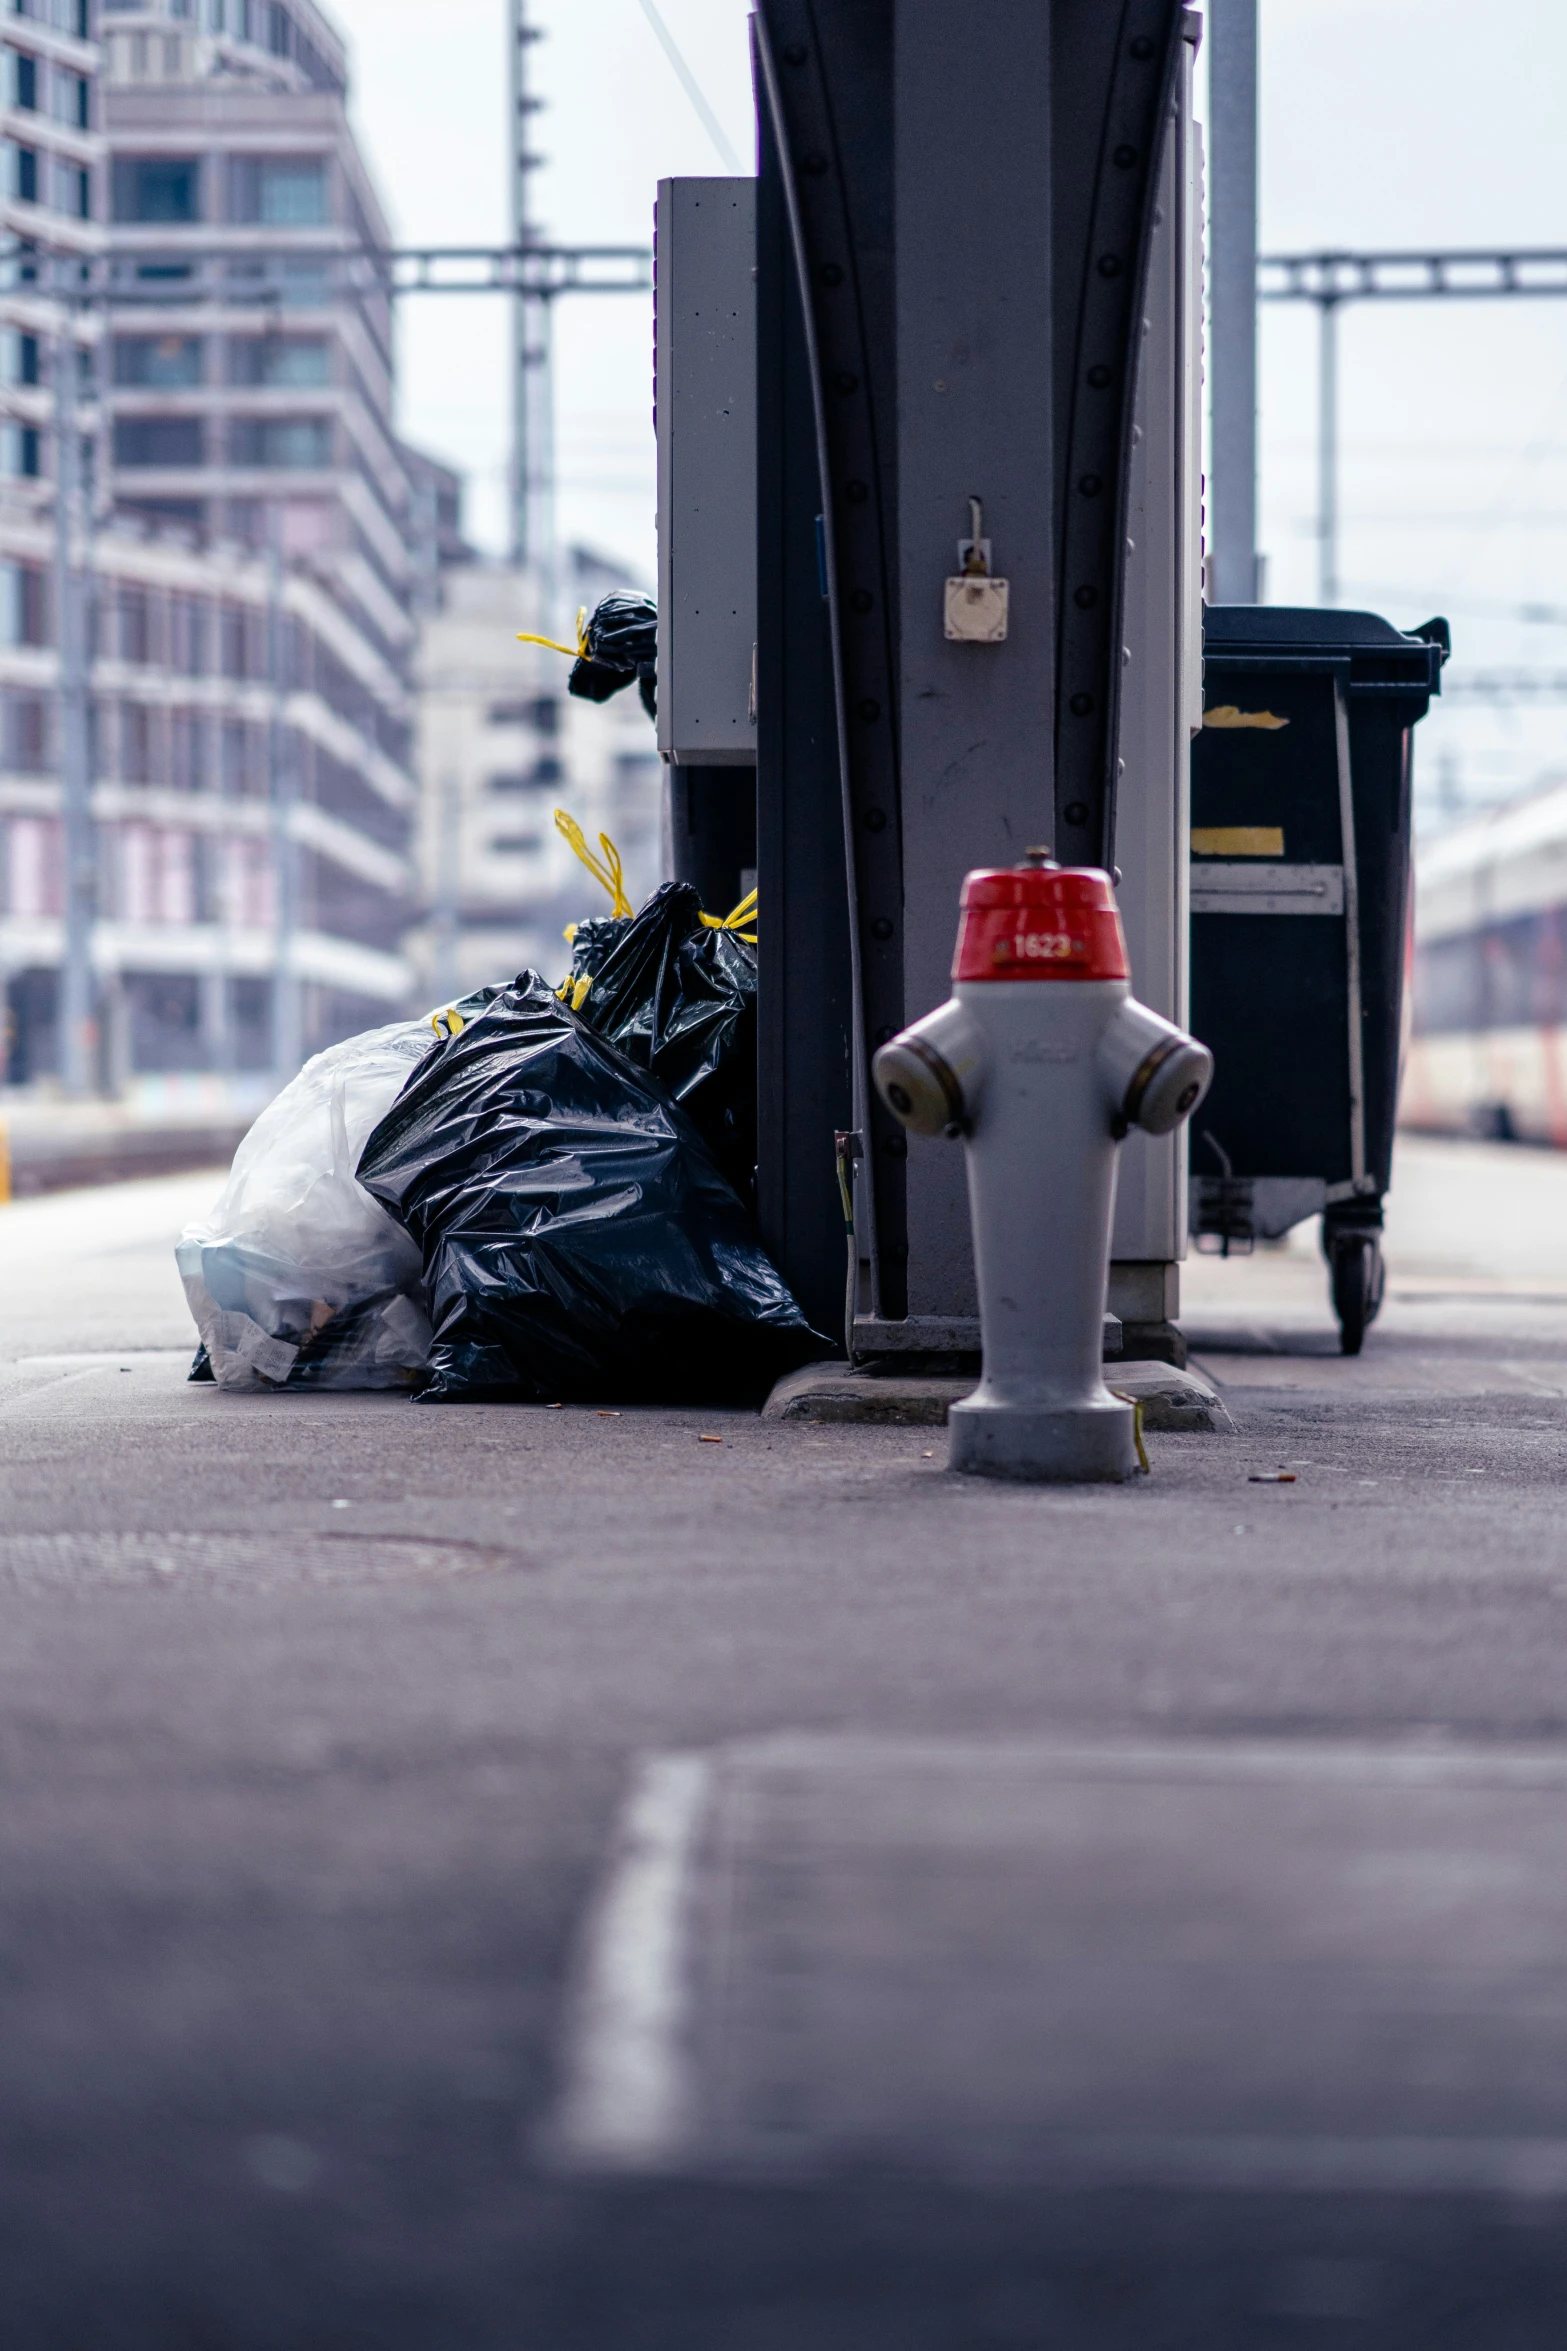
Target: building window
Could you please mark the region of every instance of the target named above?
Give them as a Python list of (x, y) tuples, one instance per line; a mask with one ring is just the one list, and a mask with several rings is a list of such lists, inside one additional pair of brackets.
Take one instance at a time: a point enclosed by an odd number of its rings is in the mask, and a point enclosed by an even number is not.
[(247, 658), (247, 614), (243, 607), (227, 605), (222, 608), (220, 616), (220, 668), (225, 677), (238, 680), (250, 675)]
[(203, 378), (203, 346), (199, 337), (169, 336), (116, 337), (114, 348), (114, 381), (123, 387), (182, 388), (200, 385)]
[(82, 129), (90, 127), (89, 83), (86, 78), (78, 74), (57, 68), (52, 75), (50, 86), (50, 112), (55, 120), (68, 127)]
[(235, 418), (231, 427), (230, 461), (236, 465), (311, 471), (331, 465), (333, 457), (333, 426), (329, 417), (299, 418)]
[(526, 725), (545, 738), (555, 738), (560, 730), (560, 704), (555, 696), (542, 696), (526, 700), (492, 704), (487, 711), (487, 723), (491, 725)]
[(37, 335), (6, 329), (0, 331), (0, 381), (13, 385), (37, 385), (40, 380), (40, 347)]
[(28, 565), (6, 562), (0, 564), (0, 644), (42, 646), (48, 642), (47, 582), (43, 570)]
[(328, 219), (326, 161), (318, 156), (268, 158), (237, 156), (230, 159), (229, 216), (233, 222), (287, 227), (325, 225)]
[(197, 599), (177, 594), (171, 597), (169, 607), (170, 651), (171, 666), (182, 673), (193, 676), (205, 674), (206, 611)]
[(229, 381), (234, 384), (292, 388), (317, 388), (330, 382), (330, 346), (324, 338), (266, 335), (231, 339), (228, 348)]
[(37, 478), (40, 472), (40, 436), (37, 428), (11, 421), (0, 424), (0, 471), (12, 478)]
[(220, 658), (222, 675), (234, 679), (259, 679), (268, 675), (268, 633), (265, 613), (253, 608), (231, 605), (222, 608), (220, 628)]
[(120, 773), (123, 781), (138, 783), (149, 782), (151, 775), (151, 736), (150, 713), (144, 706), (134, 703), (121, 704), (120, 737)]
[(12, 820), (9, 829), (8, 911), (16, 916), (35, 917), (57, 915), (63, 911), (64, 883), (63, 829), (55, 818), (21, 818)]
[(86, 169), (56, 159), (54, 166), (54, 202), (57, 210), (78, 218), (91, 218), (91, 176)]
[(190, 832), (169, 830), (134, 823), (123, 827), (120, 839), (122, 893), (121, 902), (124, 919), (136, 923), (188, 924), (196, 918), (194, 839)]
[(40, 696), (7, 694), (3, 708), (4, 730), (3, 754), (5, 766), (12, 771), (27, 774), (40, 774), (48, 769), (48, 704)]
[(487, 789), (492, 792), (522, 792), (546, 790), (560, 787), (564, 777), (563, 763), (551, 754), (539, 758), (526, 770), (492, 774), (487, 779)]
[(195, 223), (201, 220), (201, 167), (199, 158), (120, 158), (115, 159), (113, 174), (114, 217), (118, 221), (142, 223)]
[(146, 592), (136, 586), (122, 585), (118, 595), (119, 618), (119, 649), (121, 659), (130, 664), (146, 664), (151, 656), (150, 606)]
[(38, 202), (39, 177), (37, 152), (29, 147), (19, 145), (14, 148), (13, 193), (19, 201)]
[(32, 56), (14, 54), (14, 66), (12, 102), (17, 109), (23, 111), (36, 111), (38, 100), (37, 95), (38, 73), (37, 62)]
[(201, 747), (199, 718), (195, 713), (175, 711), (170, 720), (170, 739), (169, 780), (175, 790), (195, 793), (201, 786)]
[(203, 463), (202, 422), (199, 418), (117, 418), (114, 430), (114, 456), (116, 465), (124, 468), (147, 467), (197, 467)]

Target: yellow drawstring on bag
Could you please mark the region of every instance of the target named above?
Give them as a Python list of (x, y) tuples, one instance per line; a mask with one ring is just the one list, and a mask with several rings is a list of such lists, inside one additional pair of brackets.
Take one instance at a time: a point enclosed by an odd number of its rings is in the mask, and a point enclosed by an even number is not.
[[(557, 808), (552, 812), (556, 828), (610, 896), (613, 917), (628, 917), (634, 912), (624, 886), (623, 862), (617, 847), (605, 832), (598, 836), (602, 858), (591, 849), (580, 825), (567, 811)], [(699, 918), (703, 927), (732, 932), (746, 944), (757, 945), (757, 932), (743, 927), (756, 921), (757, 891), (753, 888), (727, 916), (720, 918), (702, 912)], [(557, 999), (580, 1012), (592, 987), (592, 975), (585, 975), (574, 981), (568, 976), (555, 991)], [(578, 925), (566, 925), (563, 935), (568, 945), (573, 944)]]
[(756, 924), (758, 892), (754, 887), (727, 916), (720, 918), (702, 912), (699, 919), (704, 928), (734, 932), (745, 944), (758, 944), (756, 930), (747, 931), (744, 926), (748, 923)]
[(577, 642), (573, 647), (544, 636), (530, 633), (519, 633), (515, 639), (519, 642), (533, 644), (558, 652), (572, 659), (589, 659), (585, 633), (586, 605), (579, 607), (576, 623)]
[(438, 1037), (449, 1038), (461, 1034), (467, 1025), (454, 1004), (430, 1014), (430, 1024)]
[(555, 826), (581, 861), (611, 896), (613, 917), (631, 916), (633, 909), (624, 887), (623, 863), (617, 848), (608, 835), (601, 832), (597, 839), (604, 858), (599, 858), (589, 846), (581, 826), (564, 809), (556, 808), (553, 813)]

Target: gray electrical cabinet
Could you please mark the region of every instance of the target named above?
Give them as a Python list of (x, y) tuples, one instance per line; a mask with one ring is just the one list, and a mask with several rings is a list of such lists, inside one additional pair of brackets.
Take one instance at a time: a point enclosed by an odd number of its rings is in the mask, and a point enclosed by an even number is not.
[[(1202, 718), (1201, 488), (1203, 190), (1201, 128), (1191, 114), (1196, 22), (1189, 18), (1165, 141), (1153, 221), (1136, 392), (1129, 485), (1114, 859), (1122, 875), (1117, 895), (1128, 945), (1133, 987), (1140, 1000), (1184, 1028), (1188, 1019), (1190, 751)], [(1187, 1139), (1184, 1125), (1169, 1137), (1131, 1133), (1121, 1147), (1109, 1298), (1109, 1309), (1121, 1319), (1127, 1354), (1182, 1353), (1177, 1333), (1179, 1261), (1187, 1254)]]
[(655, 368), (658, 522), (658, 746), (664, 761), (680, 767), (755, 766), (753, 666), (756, 637), (756, 399), (755, 180), (750, 178), (680, 178), (659, 182), (656, 227)]

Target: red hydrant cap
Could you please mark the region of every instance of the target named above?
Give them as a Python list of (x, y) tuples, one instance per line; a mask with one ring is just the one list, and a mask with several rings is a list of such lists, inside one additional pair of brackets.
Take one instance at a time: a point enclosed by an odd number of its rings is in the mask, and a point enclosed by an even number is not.
[(1126, 947), (1109, 875), (1102, 870), (1062, 868), (1038, 858), (1014, 868), (976, 870), (966, 876), (960, 899), (960, 920), (952, 973), (954, 981), (1071, 980), (1118, 980), (1130, 977)]

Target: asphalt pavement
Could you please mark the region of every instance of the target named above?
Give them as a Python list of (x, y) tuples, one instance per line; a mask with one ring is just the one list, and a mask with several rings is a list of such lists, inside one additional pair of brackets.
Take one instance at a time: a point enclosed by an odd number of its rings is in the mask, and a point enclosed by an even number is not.
[(0, 1218), (0, 2340), (23, 2351), (315, 2351), (1050, 2351), (1555, 2345), (1567, 2307), (1567, 1159), (1491, 1146), (1407, 1141), (1396, 1173), (1388, 1303), (1358, 1362), (1340, 1359), (1311, 1241), (1187, 1269), (1185, 1323), (1239, 1433), (1149, 1438), (1153, 1474), (1127, 1489), (1043, 1492), (949, 1478), (939, 1431), (765, 1423), (744, 1413), (431, 1407), (387, 1397), (233, 1396), (184, 1382), (192, 1340), (169, 1245), (219, 1180), (190, 1176), (14, 1203)]

